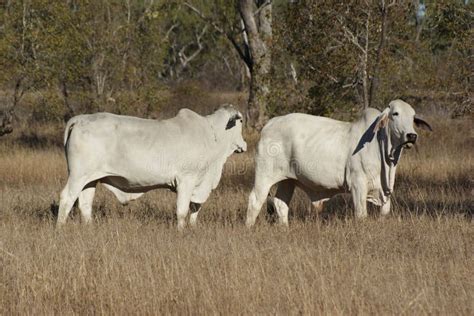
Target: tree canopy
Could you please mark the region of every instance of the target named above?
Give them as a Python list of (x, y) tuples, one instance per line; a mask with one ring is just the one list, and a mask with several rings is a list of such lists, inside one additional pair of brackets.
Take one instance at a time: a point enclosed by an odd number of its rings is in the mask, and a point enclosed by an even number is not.
[[(206, 82), (209, 89), (226, 90), (241, 89), (248, 81), (256, 87), (253, 93), (265, 95), (261, 111), (268, 116), (297, 111), (328, 115), (335, 112), (355, 111), (365, 106), (381, 107), (395, 97), (420, 97), (435, 93), (469, 95), (472, 83), (473, 2), (466, 1), (442, 0), (437, 1), (381, 0), (320, 1), (312, 0), (290, 1), (244, 0), (148, 0), (142, 1), (120, 0), (67, 0), (63, 1), (22, 0), (1, 2), (0, 9), (0, 84), (7, 98), (3, 107), (15, 107), (28, 91), (41, 95), (41, 106), (60, 109), (66, 118), (73, 114), (101, 110), (105, 104), (114, 103), (113, 111), (127, 113), (140, 104), (147, 108), (143, 116), (158, 107), (167, 87), (189, 81)], [(252, 69), (256, 57), (262, 64), (270, 63), (270, 70)], [(254, 18), (258, 33), (251, 34), (246, 18)], [(265, 50), (256, 50), (253, 36), (260, 36)], [(245, 5), (249, 6), (250, 16), (243, 12)], [(262, 14), (272, 15), (267, 20)]]

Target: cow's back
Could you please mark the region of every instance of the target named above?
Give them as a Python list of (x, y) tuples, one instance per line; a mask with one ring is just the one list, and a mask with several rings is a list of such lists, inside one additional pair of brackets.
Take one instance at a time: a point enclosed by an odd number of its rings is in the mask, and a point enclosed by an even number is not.
[(128, 116), (117, 115), (108, 113), (101, 113), (79, 116), (74, 128), (76, 138), (80, 138), (83, 141), (90, 141), (105, 148), (111, 149), (117, 146), (117, 150), (129, 151), (133, 149), (138, 150), (142, 148), (161, 147), (165, 150), (172, 151), (178, 151), (182, 149), (192, 150), (200, 147), (196, 145), (201, 142), (205, 147), (205, 142), (210, 136), (205, 124), (204, 118), (193, 112), (192, 113), (180, 111), (178, 115), (170, 119), (160, 120), (145, 119)]

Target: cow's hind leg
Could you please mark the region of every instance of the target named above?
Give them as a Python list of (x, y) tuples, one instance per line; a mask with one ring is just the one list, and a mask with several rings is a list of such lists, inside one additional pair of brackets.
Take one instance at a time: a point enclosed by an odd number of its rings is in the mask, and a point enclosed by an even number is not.
[(268, 208), (273, 207), (277, 213), (279, 218), (279, 223), (286, 226), (288, 225), (288, 218), (289, 204), (293, 195), (295, 187), (295, 183), (294, 180), (284, 180), (278, 184), (277, 192), (274, 197), (268, 197), (267, 201), (268, 203)]
[(201, 204), (197, 203), (191, 202), (190, 206), (191, 212), (189, 219), (189, 222), (190, 226), (195, 227), (197, 223), (197, 218), (201, 208)]
[(253, 226), (259, 214), (263, 204), (265, 202), (271, 187), (276, 183), (268, 180), (262, 181), (257, 181), (256, 179), (256, 183), (251, 192), (249, 196), (249, 199), (247, 213), (246, 226), (249, 227)]
[(328, 200), (326, 199), (321, 199), (317, 200), (311, 201), (311, 204), (314, 211), (319, 214), (323, 212), (324, 206), (324, 202)]
[(73, 178), (69, 177), (68, 181), (65, 186), (60, 195), (59, 211), (58, 212), (57, 226), (60, 226), (65, 223), (70, 212), (74, 204), (82, 190), (87, 182), (81, 179), (77, 180)]
[(82, 191), (79, 196), (78, 202), (81, 213), (82, 219), (84, 223), (88, 223), (91, 221), (92, 217), (92, 206), (95, 193), (96, 187), (97, 182), (95, 181), (90, 183), (82, 190)]

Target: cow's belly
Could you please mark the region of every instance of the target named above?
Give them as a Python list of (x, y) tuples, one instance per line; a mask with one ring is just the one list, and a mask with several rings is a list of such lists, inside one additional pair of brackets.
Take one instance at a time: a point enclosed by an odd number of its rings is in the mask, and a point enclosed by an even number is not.
[(331, 190), (341, 189), (343, 186), (343, 176), (342, 179), (336, 174), (329, 174), (324, 170), (318, 170), (319, 169), (315, 168), (310, 169), (300, 169), (296, 175), (298, 181), (311, 188), (317, 188)]
[(292, 157), (294, 172), (299, 182), (304, 183), (307, 187), (316, 188), (331, 190), (337, 190), (343, 188), (344, 184), (346, 157), (345, 152), (333, 144), (328, 142), (321, 138), (315, 138), (295, 143)]
[(342, 189), (344, 185), (344, 166), (339, 167), (327, 161), (307, 160), (303, 162), (299, 162), (293, 167), (295, 168), (294, 172), (298, 181), (310, 188), (321, 190), (325, 189), (330, 190), (335, 190)]
[[(163, 160), (162, 161), (147, 159), (131, 159), (127, 157), (121, 157), (121, 159), (109, 159), (105, 164), (96, 167), (110, 178), (110, 184), (127, 192), (147, 192), (146, 188), (153, 187), (171, 187), (175, 185), (177, 174), (176, 167), (171, 164), (171, 162)], [(140, 187), (145, 190), (140, 191)]]
[(177, 186), (172, 182), (168, 183), (158, 182), (152, 183), (147, 184), (143, 182), (137, 183), (132, 182), (128, 179), (124, 177), (118, 176), (108, 176), (101, 179), (100, 180), (101, 183), (104, 183), (118, 189), (123, 192), (128, 193), (143, 193), (147, 192), (151, 190), (163, 188), (168, 189), (175, 191)]

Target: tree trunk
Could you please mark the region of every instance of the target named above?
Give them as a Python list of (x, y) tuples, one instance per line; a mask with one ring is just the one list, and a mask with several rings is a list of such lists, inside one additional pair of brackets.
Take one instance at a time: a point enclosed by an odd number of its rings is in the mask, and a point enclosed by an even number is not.
[(17, 105), (20, 100), (23, 96), (27, 88), (22, 87), (23, 77), (21, 77), (16, 80), (13, 95), (12, 102), (11, 106), (7, 108), (0, 112), (0, 136), (11, 133), (13, 130), (13, 119), (15, 114), (14, 112)]
[(364, 103), (363, 108), (366, 109), (370, 106), (369, 91), (369, 82), (368, 65), (369, 43), (369, 31), (370, 15), (370, 11), (367, 11), (367, 14), (365, 28), (365, 40), (364, 47), (362, 51), (361, 60), (361, 69), (362, 77), (363, 93), (363, 97)]
[(12, 108), (4, 110), (1, 114), (0, 112), (0, 136), (11, 133), (13, 131), (13, 127), (12, 122), (13, 124), (13, 108)]
[(238, 42), (235, 35), (240, 33), (229, 32), (207, 17), (198, 9), (187, 2), (183, 2), (187, 7), (208, 23), (219, 33), (226, 36), (236, 50), (240, 57), (245, 63), (250, 74), (250, 82), (248, 106), (246, 111), (247, 125), (258, 129), (264, 126), (266, 118), (266, 107), (270, 93), (270, 80), (269, 76), (271, 68), (272, 17), (272, 0), (238, 0), (238, 8), (243, 26), (243, 47)]
[(61, 83), (60, 90), (63, 97), (64, 104), (66, 108), (66, 112), (64, 115), (63, 120), (66, 122), (71, 118), (74, 116), (74, 112), (69, 102), (69, 95), (67, 87), (67, 84), (65, 80), (61, 80)]
[[(264, 125), (266, 118), (266, 106), (270, 92), (270, 88), (269, 75), (271, 67), (271, 57), (270, 48), (272, 36), (272, 7), (271, 2), (263, 1), (257, 1), (259, 5), (257, 14), (254, 13), (254, 0), (240, 0), (239, 5), (239, 9), (245, 28), (245, 32), (248, 38), (248, 44), (251, 63), (249, 67), (251, 76), (250, 82), (248, 106), (246, 115), (248, 124), (253, 127), (260, 128)], [(258, 17), (258, 27), (256, 19)]]
[(394, 2), (388, 6), (385, 4), (385, 0), (380, 0), (381, 20), (381, 30), (378, 48), (377, 47), (376, 58), (370, 87), (369, 104), (373, 108), (379, 84), (380, 70), (380, 66), (383, 54), (384, 47), (387, 30), (387, 25), (388, 21), (387, 20), (389, 6), (393, 6)]

